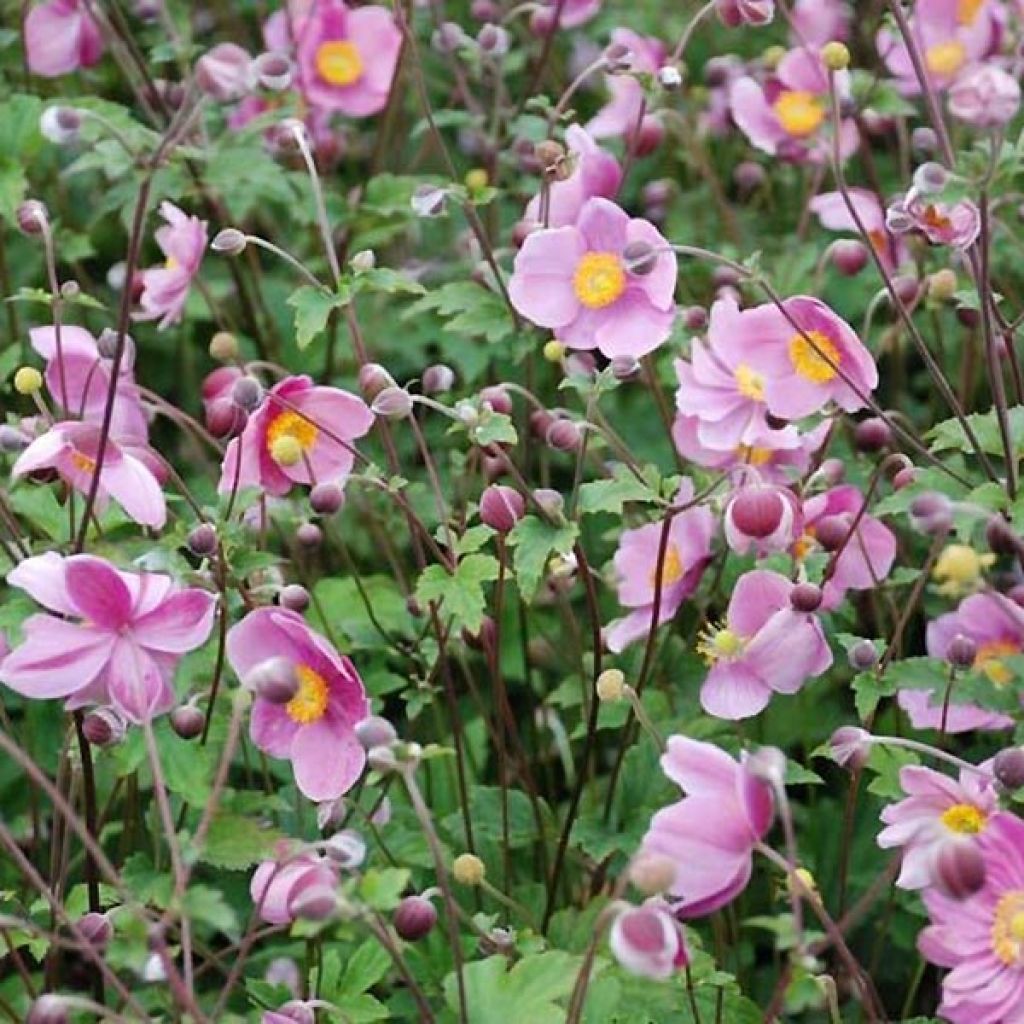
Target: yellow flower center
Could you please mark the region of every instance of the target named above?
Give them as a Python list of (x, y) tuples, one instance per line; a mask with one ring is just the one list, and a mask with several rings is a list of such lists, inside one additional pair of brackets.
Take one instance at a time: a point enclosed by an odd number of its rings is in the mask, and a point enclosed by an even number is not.
[(957, 19), (959, 24), (966, 26), (972, 26), (985, 3), (985, 0), (958, 0), (957, 9)]
[(322, 44), (316, 52), (315, 63), (318, 74), (329, 84), (339, 86), (350, 86), (362, 76), (364, 68), (362, 57), (357, 47), (350, 41), (329, 41)]
[(926, 53), (925, 59), (928, 70), (937, 75), (946, 76), (953, 75), (962, 67), (966, 60), (966, 51), (964, 45), (955, 39), (947, 42), (937, 44), (929, 48)]
[(813, 134), (820, 126), (825, 116), (824, 108), (816, 96), (810, 92), (798, 90), (792, 90), (781, 93), (774, 103), (773, 108), (784, 131), (793, 137), (804, 138)]
[[(685, 575), (685, 568), (676, 548), (674, 545), (670, 545), (666, 551), (662, 567), (661, 581), (662, 587), (671, 586), (680, 580)], [(656, 587), (657, 567), (651, 570), (649, 580), (652, 587)]]
[(961, 803), (950, 807), (939, 817), (942, 823), (946, 828), (955, 833), (965, 835), (975, 835), (982, 831), (985, 826), (986, 820), (985, 814), (975, 806), (969, 804)]
[(841, 354), (838, 348), (829, 337), (818, 330), (806, 332), (806, 337), (802, 334), (795, 335), (789, 340), (788, 351), (790, 361), (796, 373), (815, 384), (822, 384), (830, 381), (837, 376), (837, 371), (834, 367), (840, 364)]
[(803, 561), (807, 556), (816, 546), (815, 530), (813, 526), (808, 526), (802, 535), (794, 542), (792, 550), (793, 558), (798, 562)]
[(626, 275), (619, 257), (612, 252), (587, 252), (577, 264), (573, 279), (574, 292), (581, 303), (590, 309), (600, 309), (616, 301), (626, 288)]
[(753, 370), (747, 364), (739, 364), (733, 373), (740, 394), (755, 401), (764, 401), (765, 397), (764, 387), (765, 381), (763, 375)]
[(934, 566), (933, 575), (936, 580), (943, 581), (942, 592), (956, 593), (974, 589), (981, 578), (984, 568), (992, 563), (993, 555), (980, 555), (970, 546), (959, 544), (950, 544), (941, 553)]
[(286, 712), (293, 721), (304, 725), (317, 722), (325, 715), (328, 706), (329, 696), (328, 684), (321, 676), (307, 665), (298, 665), (295, 671), (299, 681), (298, 691), (285, 707)]
[(70, 454), (71, 461), (77, 469), (83, 472), (91, 474), (95, 472), (96, 462), (93, 458), (77, 450), (73, 450)]
[(1024, 896), (1024, 890), (1011, 890), (1003, 895), (997, 904), (990, 936), (992, 949), (996, 956), (1007, 966), (1019, 965), (1024, 959)]
[(983, 672), (995, 686), (1001, 687), (1009, 683), (1013, 676), (1012, 672), (1001, 659), (1010, 656), (1020, 654), (1020, 646), (1010, 641), (994, 641), (980, 646), (977, 652), (973, 666), (975, 670)]
[(167, 257), (165, 264), (165, 269), (170, 270), (176, 270), (180, 265), (179, 261), (172, 255)]
[(271, 458), (280, 465), (287, 466), (296, 464), (313, 447), (319, 432), (316, 426), (308, 419), (297, 412), (286, 410), (275, 416), (268, 426), (266, 436), (266, 445)]
[(726, 627), (710, 627), (702, 631), (696, 647), (697, 653), (701, 655), (708, 665), (712, 665), (722, 658), (733, 657), (741, 652), (744, 646), (744, 639), (736, 633)]
[(739, 445), (735, 450), (735, 454), (738, 460), (744, 463), (754, 466), (761, 466), (766, 464), (770, 461), (774, 454), (773, 449), (759, 446)]

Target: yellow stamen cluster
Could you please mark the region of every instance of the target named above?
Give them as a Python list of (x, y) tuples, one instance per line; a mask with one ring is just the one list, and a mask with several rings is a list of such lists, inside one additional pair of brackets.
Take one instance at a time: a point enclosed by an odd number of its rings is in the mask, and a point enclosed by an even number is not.
[(981, 555), (969, 546), (960, 544), (950, 544), (941, 552), (933, 568), (933, 578), (940, 584), (938, 588), (940, 593), (950, 596), (955, 596), (971, 592), (977, 589), (981, 581), (983, 571), (993, 563), (995, 555), (989, 554)]
[(1007, 966), (1019, 966), (1024, 960), (1024, 890), (1011, 890), (1003, 895), (997, 904), (990, 936), (991, 947), (996, 956)]
[(315, 443), (319, 432), (317, 428), (310, 420), (294, 411), (287, 410), (278, 414), (268, 426), (266, 436), (266, 445), (271, 458), (281, 466), (289, 466), (297, 464)]
[(334, 40), (323, 43), (316, 52), (315, 61), (316, 70), (322, 79), (331, 85), (344, 86), (352, 85), (362, 76), (364, 69), (362, 57), (356, 45), (349, 41)]
[(967, 57), (966, 50), (963, 44), (955, 39), (934, 45), (928, 49), (925, 55), (925, 62), (929, 71), (935, 75), (948, 76), (955, 74), (965, 64)]
[(765, 401), (765, 380), (763, 375), (755, 371), (745, 364), (740, 364), (735, 368), (734, 375), (738, 391), (744, 396), (756, 401)]
[(942, 824), (952, 832), (962, 835), (976, 835), (984, 829), (986, 822), (986, 816), (983, 811), (971, 804), (961, 803), (952, 805), (940, 817)]
[[(680, 580), (685, 574), (686, 570), (675, 545), (669, 545), (666, 550), (662, 566), (661, 583), (663, 588), (671, 586)], [(649, 581), (651, 586), (655, 588), (657, 581), (657, 565), (650, 572)]]
[(821, 102), (813, 93), (800, 90), (788, 90), (781, 93), (774, 103), (773, 108), (783, 130), (792, 137), (802, 139), (814, 134), (820, 127), (825, 117), (825, 110)]
[(589, 309), (601, 309), (616, 301), (622, 294), (626, 286), (626, 274), (619, 256), (613, 252), (586, 252), (577, 265), (573, 279), (574, 292), (581, 303)]
[(317, 722), (325, 715), (329, 700), (329, 687), (324, 678), (307, 665), (298, 665), (295, 670), (299, 683), (298, 690), (285, 707), (286, 712), (293, 721), (305, 725)]
[(792, 337), (788, 344), (789, 359), (796, 373), (815, 384), (822, 384), (833, 380), (837, 375), (837, 368), (841, 362), (841, 352), (835, 343), (826, 335), (820, 331), (812, 330)]
[(709, 666), (724, 658), (734, 657), (743, 651), (745, 640), (733, 631), (724, 626), (706, 628), (701, 632), (696, 647), (697, 653), (701, 655)]

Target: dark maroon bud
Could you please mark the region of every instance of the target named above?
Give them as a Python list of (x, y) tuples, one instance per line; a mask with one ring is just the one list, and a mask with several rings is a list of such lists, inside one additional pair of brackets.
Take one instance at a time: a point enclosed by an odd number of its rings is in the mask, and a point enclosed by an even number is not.
[(657, 264), (659, 254), (650, 243), (643, 241), (635, 241), (627, 244), (622, 253), (623, 262), (627, 271), (633, 275), (646, 276), (654, 270)]
[(177, 707), (170, 712), (169, 719), (172, 730), (182, 739), (189, 740), (196, 738), (203, 732), (206, 722), (205, 714), (196, 706), (190, 702)]
[(894, 291), (902, 304), (906, 306), (914, 303), (918, 296), (921, 288), (920, 281), (916, 278), (910, 275), (899, 275), (893, 279), (892, 283)]
[(854, 432), (854, 443), (859, 450), (867, 453), (879, 451), (891, 443), (892, 433), (887, 423), (879, 417), (873, 417), (860, 421), (856, 426)]
[(964, 900), (978, 892), (985, 885), (986, 873), (985, 862), (976, 842), (970, 839), (954, 839), (939, 844), (932, 859), (931, 872), (933, 884), (943, 895), (956, 900)]
[(99, 707), (88, 712), (83, 718), (83, 733), (88, 741), (97, 747), (109, 747), (121, 742), (127, 730), (127, 724), (122, 716), (112, 707)]
[(956, 307), (955, 314), (959, 322), (964, 326), (971, 329), (978, 327), (981, 321), (980, 312), (968, 306), (960, 305)]
[(785, 511), (784, 499), (776, 490), (765, 487), (748, 487), (740, 490), (729, 506), (728, 513), (734, 526), (745, 536), (759, 539), (769, 537), (778, 529)]
[(742, 195), (746, 196), (760, 188), (764, 183), (767, 177), (765, 169), (759, 164), (753, 161), (742, 161), (735, 169), (733, 173), (733, 180), (737, 188)]
[(72, 1005), (65, 997), (51, 993), (41, 995), (34, 1000), (25, 1019), (25, 1024), (68, 1024), (71, 1019)]
[(582, 433), (578, 425), (570, 419), (561, 418), (555, 420), (548, 429), (545, 440), (550, 447), (558, 451), (572, 452), (577, 450), (582, 440)]
[(435, 364), (426, 368), (422, 378), (422, 389), (425, 394), (441, 394), (450, 391), (455, 382), (455, 373), (449, 366), (442, 364)]
[(510, 487), (498, 485), (492, 485), (483, 492), (480, 502), (480, 518), (483, 523), (502, 534), (508, 533), (525, 514), (525, 500), (519, 492)]
[(916, 467), (910, 466), (899, 470), (894, 476), (892, 480), (892, 485), (895, 490), (901, 490), (916, 483), (917, 473)]
[(505, 458), (498, 455), (487, 454), (485, 450), (481, 463), (482, 474), (487, 482), (491, 483), (508, 474), (508, 464)]
[(88, 912), (76, 922), (76, 928), (83, 938), (93, 946), (96, 950), (101, 952), (105, 949), (113, 934), (113, 927), (109, 918), (106, 914), (95, 912)]
[(294, 664), (285, 657), (274, 657), (261, 662), (247, 674), (243, 680), (244, 685), (258, 697), (276, 705), (285, 705), (298, 693), (299, 683)]
[(844, 239), (834, 242), (830, 248), (830, 254), (833, 265), (842, 275), (853, 277), (860, 273), (867, 264), (869, 257), (868, 249), (859, 241), (852, 239)]
[(1005, 748), (997, 754), (993, 761), (993, 773), (998, 782), (1008, 790), (1013, 791), (1024, 787), (1024, 748), (1018, 747)]
[(866, 671), (870, 669), (877, 663), (879, 656), (875, 645), (868, 640), (860, 640), (849, 649), (848, 659), (851, 666), (859, 671)]
[(361, 746), (366, 750), (378, 747), (388, 747), (397, 740), (397, 733), (393, 725), (386, 719), (380, 716), (372, 715), (355, 724), (355, 734)]
[(234, 404), (247, 412), (251, 412), (258, 407), (263, 397), (263, 388), (259, 381), (254, 377), (246, 375), (237, 379), (232, 386), (231, 399)]
[(315, 485), (310, 492), (309, 498), (311, 507), (316, 514), (326, 516), (332, 515), (339, 511), (344, 502), (345, 498), (343, 489), (335, 483), (321, 483)]
[(1014, 555), (1020, 551), (1024, 550), (1024, 543), (1010, 524), (1002, 516), (996, 515), (991, 518), (987, 524), (985, 533), (987, 542), (992, 552), (1001, 555)]
[(379, 364), (373, 363), (366, 363), (359, 369), (358, 382), (360, 391), (365, 401), (372, 402), (378, 394), (387, 388), (396, 386), (395, 381), (385, 368)]
[(332, 917), (337, 911), (337, 896), (333, 887), (326, 884), (316, 884), (304, 890), (291, 900), (289, 908), (294, 915), (305, 920), (318, 921), (323, 921)]
[(187, 545), (194, 554), (200, 557), (210, 557), (218, 550), (218, 536), (215, 527), (209, 523), (200, 523), (189, 532), (187, 539)]
[(790, 604), (797, 612), (812, 613), (820, 607), (823, 597), (822, 589), (813, 583), (803, 582), (793, 587), (790, 596)]
[(717, 288), (737, 285), (741, 278), (739, 273), (732, 267), (722, 265), (716, 266), (712, 273), (712, 284)]
[(531, 433), (536, 437), (543, 439), (546, 437), (548, 431), (555, 421), (555, 415), (547, 410), (534, 410), (529, 417), (529, 422)]
[(476, 632), (472, 632), (467, 629), (463, 629), (461, 635), (463, 642), (469, 647), (475, 650), (487, 651), (493, 649), (494, 642), (496, 635), (496, 628), (494, 620), (488, 616), (484, 616), (480, 626)]
[(407, 942), (414, 942), (426, 936), (433, 928), (437, 920), (437, 913), (430, 900), (418, 895), (405, 897), (396, 909), (393, 918), (393, 924), (398, 935)]
[(211, 405), (205, 416), (206, 427), (215, 438), (222, 439), (235, 435), (243, 430), (248, 420), (248, 413), (230, 401), (221, 401)]
[(815, 525), (814, 536), (826, 551), (833, 552), (839, 549), (844, 543), (850, 528), (850, 524), (846, 517), (837, 515), (824, 517)]
[(692, 331), (702, 331), (708, 326), (708, 314), (706, 309), (701, 306), (694, 305), (685, 308), (682, 313), (682, 321), (685, 328)]
[(303, 547), (313, 549), (318, 547), (322, 544), (323, 538), (323, 533), (319, 526), (313, 523), (303, 523), (296, 530), (295, 536), (298, 543)]
[(950, 642), (945, 656), (952, 666), (961, 669), (968, 669), (972, 667), (977, 656), (977, 644), (973, 639), (963, 634), (957, 634)]
[(48, 220), (48, 214), (46, 206), (38, 200), (30, 199), (19, 204), (16, 213), (16, 220), (19, 228), (25, 235), (34, 235), (41, 234)]
[(299, 613), (304, 612), (310, 603), (310, 596), (308, 591), (305, 587), (298, 584), (288, 584), (278, 592), (278, 601), (279, 605), (289, 610)]
[(911, 134), (911, 148), (917, 156), (931, 156), (936, 152), (938, 144), (937, 135), (932, 128), (925, 126), (917, 126)]
[(495, 385), (484, 388), (480, 391), (479, 396), (481, 403), (489, 404), (493, 411), (505, 415), (510, 415), (513, 411), (513, 404), (511, 398), (506, 390), (500, 386)]

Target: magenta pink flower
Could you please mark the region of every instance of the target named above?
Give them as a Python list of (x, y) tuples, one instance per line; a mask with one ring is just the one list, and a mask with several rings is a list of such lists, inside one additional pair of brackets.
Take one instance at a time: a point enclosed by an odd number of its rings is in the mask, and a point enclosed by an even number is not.
[[(983, 59), (998, 48), (1002, 10), (999, 0), (916, 0), (911, 18), (911, 28), (932, 85), (939, 89), (945, 89), (967, 65)], [(878, 33), (876, 40), (877, 50), (902, 91), (908, 95), (917, 95), (921, 90), (911, 57), (898, 30), (883, 27)]]
[(560, 5), (559, 0), (543, 0), (544, 4), (550, 9), (554, 10), (561, 7), (561, 13), (559, 19), (559, 26), (568, 29), (577, 27), (592, 19), (601, 8), (603, 0), (564, 0)]
[[(607, 357), (630, 356), (637, 358), (657, 348), (670, 334), (675, 317), (674, 293), (678, 266), (666, 240), (648, 220), (632, 219), (612, 201), (594, 197), (585, 203), (574, 226), (537, 230), (528, 236), (516, 257), (508, 292), (517, 311), (537, 325), (553, 329), (556, 337), (572, 349), (598, 349)], [(627, 248), (643, 248), (647, 265), (638, 266), (627, 263)]]
[(951, 1024), (1009, 1024), (1024, 1019), (1024, 831), (1024, 821), (1012, 814), (1002, 811), (993, 815), (978, 842), (986, 868), (986, 882), (980, 891), (964, 900), (952, 899), (931, 888), (922, 895), (932, 923), (918, 936), (918, 949), (929, 962), (951, 969), (942, 984), (942, 1000), (937, 1013)]
[(991, 62), (986, 62), (967, 69), (955, 80), (948, 93), (948, 107), (951, 114), (958, 119), (977, 127), (988, 128), (1006, 124), (1016, 115), (1021, 103), (1021, 88), (1015, 77)]
[(237, 488), (260, 487), (271, 495), (283, 496), (297, 483), (306, 485), (343, 481), (355, 462), (351, 442), (367, 433), (373, 422), (373, 415), (362, 399), (341, 389), (317, 386), (306, 375), (283, 379), (266, 395), (261, 406), (250, 416), (241, 435), (229, 443), (223, 463), (219, 489), (223, 494)]
[[(624, 617), (611, 622), (604, 633), (608, 649), (617, 653), (633, 642), (646, 636), (652, 627), (657, 580), (658, 556), (664, 524), (657, 522), (622, 532), (614, 559), (617, 581), (617, 591), (620, 604), (634, 610)], [(706, 506), (695, 506), (677, 514), (671, 520), (661, 575), (661, 597), (657, 626), (673, 618), (684, 600), (695, 590), (711, 555), (711, 543), (715, 528), (714, 517)], [(692, 500), (694, 494), (692, 481), (684, 479), (675, 498), (676, 505), (683, 505)]]
[(286, 659), (293, 668), (299, 688), (287, 704), (276, 704), (258, 696), (254, 702), (250, 726), (251, 740), (271, 757), (291, 760), (297, 786), (307, 798), (318, 801), (333, 800), (349, 790), (363, 770), (366, 756), (353, 730), (369, 713), (369, 705), (361, 679), (348, 657), (340, 656), (324, 638), (309, 628), (299, 614), (279, 608), (264, 608), (251, 612), (228, 632), (227, 655), (232, 668), (242, 681), (257, 667), (272, 659)]
[(24, 641), (0, 663), (0, 679), (14, 691), (34, 699), (68, 698), (68, 710), (96, 703), (111, 703), (127, 719), (138, 724), (168, 710), (174, 704), (173, 673), (182, 655), (201, 646), (210, 635), (216, 603), (214, 596), (196, 588), (181, 589), (166, 574), (122, 572), (103, 559), (88, 555), (63, 556), (50, 552), (24, 560), (8, 573), (7, 580), (55, 614), (34, 614), (24, 622)]
[(851, 385), (855, 385), (863, 395), (870, 394), (878, 384), (877, 368), (871, 355), (848, 324), (819, 299), (799, 295), (783, 301), (786, 315), (772, 302), (737, 313), (731, 320), (735, 336), (731, 342), (734, 365), (745, 367), (744, 377), (758, 386), (747, 389), (760, 395), (770, 413), (787, 420), (798, 419), (819, 411), (832, 401), (846, 411), (855, 411), (865, 404)]
[(711, 667), (699, 694), (705, 712), (720, 718), (733, 720), (755, 716), (766, 707), (774, 693), (791, 694), (798, 692), (807, 680), (823, 673), (832, 663), (832, 655), (815, 614), (796, 611), (791, 605), (790, 596), (794, 585), (780, 574), (765, 570), (754, 570), (742, 576), (733, 590), (724, 625), (705, 630), (697, 649)]
[[(556, 180), (550, 183), (546, 227), (555, 228), (575, 224), (585, 202), (592, 197), (614, 198), (619, 188), (622, 174), (617, 160), (598, 145), (585, 129), (574, 124), (566, 130), (567, 158), (572, 168), (570, 175), (563, 180)], [(533, 223), (543, 224), (540, 195), (531, 199), (525, 210), (524, 219)]]
[(963, 199), (951, 204), (942, 202), (929, 195), (923, 194), (916, 188), (910, 188), (903, 200), (891, 204), (887, 216), (887, 223), (895, 230), (919, 230), (934, 245), (948, 245), (956, 249), (967, 249), (974, 243), (980, 232), (980, 213), (977, 206), (969, 199)]
[(241, 429), (246, 423), (248, 414), (232, 400), (234, 384), (245, 374), (238, 366), (221, 366), (210, 372), (204, 379), (201, 388), (201, 396), (206, 426), (215, 437), (225, 437)]
[(670, 736), (660, 765), (665, 774), (688, 794), (682, 800), (655, 813), (641, 846), (644, 853), (663, 855), (676, 863), (676, 875), (669, 894), (679, 902), (672, 906), (679, 917), (688, 918), (707, 915), (732, 901), (746, 886), (752, 873), (752, 850), (770, 828), (775, 806), (770, 787), (716, 746), (680, 736)]
[[(1024, 649), (1024, 610), (1008, 599), (995, 593), (982, 593), (965, 598), (956, 611), (942, 615), (928, 624), (926, 635), (927, 652), (931, 657), (946, 658), (953, 638), (960, 634), (975, 642), (977, 650), (973, 669), (982, 673), (996, 686), (1005, 687), (1014, 676), (1004, 659), (1019, 655)], [(967, 703), (951, 701), (945, 709), (945, 732), (952, 734), (974, 730), (998, 730), (1011, 728), (1015, 722), (1010, 716)], [(898, 702), (916, 729), (942, 729), (944, 695), (929, 690), (908, 689), (899, 691)]]
[(340, 0), (318, 0), (297, 29), (297, 53), (302, 91), (311, 105), (326, 110), (338, 111), (351, 117), (364, 117), (379, 113), (387, 103), (403, 38), (390, 11), (382, 6), (367, 6), (351, 9)]
[[(68, 485), (83, 494), (89, 493), (96, 470), (100, 448), (101, 428), (92, 422), (69, 421), (54, 424), (47, 432), (33, 441), (21, 454), (12, 468), (12, 477), (18, 477), (46, 468), (53, 468)], [(130, 518), (143, 525), (159, 529), (164, 525), (166, 518), (166, 504), (160, 484), (147, 464), (131, 445), (120, 445), (108, 437), (96, 498), (96, 511), (103, 512), (109, 497), (114, 498)], [(156, 457), (147, 452), (144, 459), (152, 462)]]
[[(782, 59), (775, 71), (762, 86), (751, 77), (740, 78), (731, 86), (730, 99), (734, 120), (753, 145), (764, 152), (797, 162), (827, 162), (831, 151), (830, 130), (831, 123), (828, 74), (817, 51), (800, 47), (789, 51)], [(844, 160), (855, 151), (859, 143), (859, 134), (852, 120), (844, 118), (840, 127), (840, 155)], [(836, 72), (836, 86), (842, 96), (850, 89), (848, 72)]]
[[(111, 359), (101, 356), (95, 339), (89, 331), (77, 326), (63, 325), (60, 331), (60, 359), (58, 355), (57, 331), (55, 327), (41, 327), (30, 330), (29, 335), (33, 349), (46, 360), (45, 380), (52, 399), (70, 416), (97, 423), (101, 422), (110, 383)], [(133, 374), (135, 347), (130, 338), (126, 338), (116, 390), (111, 427), (112, 436), (126, 443), (145, 444), (148, 434), (148, 424)]]
[(992, 815), (998, 808), (998, 796), (990, 776), (977, 772), (962, 770), (958, 782), (926, 767), (913, 765), (900, 769), (900, 784), (907, 798), (883, 808), (881, 819), (887, 827), (878, 834), (877, 841), (882, 848), (902, 848), (901, 870), (896, 884), (905, 889), (921, 889), (933, 883), (933, 861), (939, 848), (948, 843), (972, 840), (984, 831)]
[(761, 481), (756, 470), (747, 470), (745, 481), (732, 492), (726, 505), (723, 523), (725, 538), (731, 550), (743, 555), (752, 550), (758, 557), (787, 550), (802, 531), (802, 514), (796, 498), (790, 489)]
[[(900, 237), (891, 233), (887, 228), (885, 209), (875, 194), (863, 188), (851, 187), (849, 191), (851, 202), (872, 246), (886, 268), (890, 273), (909, 258), (906, 246)], [(841, 192), (821, 193), (810, 201), (810, 208), (818, 217), (823, 227), (829, 230), (856, 233), (859, 229)]]
[(716, 12), (721, 21), (728, 27), (738, 27), (742, 25), (761, 26), (771, 23), (774, 17), (775, 9), (774, 0), (716, 0)]
[[(847, 590), (870, 590), (887, 577), (895, 560), (896, 536), (879, 520), (866, 513), (861, 515), (853, 534), (836, 561), (834, 572), (824, 587), (823, 609), (830, 610), (838, 605)], [(817, 547), (816, 534), (827, 519), (833, 532), (839, 527), (850, 529), (863, 506), (863, 494), (854, 485), (843, 485), (805, 500), (803, 507), (804, 532), (794, 546), (794, 555), (798, 560)]]
[[(644, 91), (638, 80), (627, 73), (604, 76), (611, 95), (610, 101), (587, 123), (587, 130), (596, 139), (619, 137), (629, 139), (634, 137), (638, 130), (643, 131), (645, 123), (654, 118), (649, 113), (640, 118), (644, 108)], [(630, 54), (629, 72), (655, 75), (665, 61), (666, 53), (664, 44), (658, 38), (641, 36), (630, 29), (619, 27), (611, 32), (611, 46), (625, 47)]]
[(338, 884), (338, 868), (330, 858), (310, 852), (292, 855), (288, 843), (281, 843), (277, 859), (263, 861), (253, 874), (250, 884), (250, 894), (261, 920), (271, 924), (290, 924), (297, 918), (293, 905), (301, 895), (311, 889), (335, 889)]
[(794, 43), (820, 47), (833, 40), (846, 40), (849, 35), (850, 12), (844, 0), (797, 0), (792, 6), (790, 19), (794, 32)]
[(24, 30), (27, 63), (31, 73), (46, 77), (56, 77), (96, 64), (103, 54), (103, 40), (99, 28), (93, 20), (82, 0), (49, 0), (31, 8), (26, 16)]
[(160, 214), (167, 223), (155, 231), (155, 238), (166, 259), (163, 266), (152, 267), (141, 272), (143, 290), (140, 299), (141, 311), (134, 314), (135, 319), (144, 321), (158, 319), (161, 330), (178, 323), (182, 316), (192, 281), (198, 272), (208, 240), (207, 224), (196, 217), (187, 215), (172, 203), (165, 201), (160, 205)]
[(665, 979), (686, 966), (690, 960), (683, 930), (666, 903), (659, 899), (651, 899), (639, 907), (629, 907), (616, 915), (609, 932), (609, 945), (612, 953), (619, 964), (632, 974), (658, 979)]

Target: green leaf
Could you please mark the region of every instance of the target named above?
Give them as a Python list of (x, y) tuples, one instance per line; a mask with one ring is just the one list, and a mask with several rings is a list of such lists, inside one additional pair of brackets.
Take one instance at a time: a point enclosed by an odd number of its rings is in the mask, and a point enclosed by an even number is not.
[(214, 816), (207, 834), (205, 843), (200, 852), (200, 859), (207, 864), (230, 870), (242, 870), (271, 855), (274, 844), (283, 836), (279, 830), (265, 828), (259, 821), (237, 814), (223, 813)]
[(406, 320), (420, 318), (423, 314), (433, 312), (444, 322), (444, 330), (475, 338), (482, 338), (493, 345), (504, 340), (513, 332), (513, 322), (509, 311), (503, 300), (493, 292), (480, 285), (469, 282), (452, 282), (430, 292), (406, 309), (401, 318)]
[[(472, 822), (474, 837), (480, 840), (499, 843), (504, 842), (504, 831), (502, 819), (502, 791), (496, 787), (474, 786), (469, 795), (469, 815)], [(508, 844), (510, 848), (529, 846), (538, 840), (537, 827), (529, 797), (520, 790), (509, 789), (507, 793), (508, 801)], [(461, 834), (463, 823), (462, 813), (458, 811), (443, 818), (443, 826), (453, 835)]]
[(535, 595), (551, 553), (566, 555), (571, 551), (578, 534), (578, 527), (574, 523), (552, 524), (533, 515), (522, 518), (508, 535), (508, 544), (514, 547), (513, 564), (521, 594), (526, 601), (531, 601)]
[(422, 296), (427, 294), (427, 289), (418, 281), (408, 275), (387, 267), (375, 267), (355, 272), (352, 278), (353, 292), (366, 291), (377, 292), (390, 295), (401, 294)]
[[(974, 413), (967, 416), (966, 420), (977, 438), (980, 446), (986, 454), (1000, 456), (1005, 454), (995, 408), (985, 413)], [(955, 417), (938, 424), (930, 430), (928, 435), (932, 440), (932, 450), (936, 452), (952, 450), (970, 454), (974, 450), (967, 437), (962, 425)], [(1024, 406), (1017, 405), (1008, 410), (1009, 432), (1015, 456), (1019, 460), (1024, 454)]]
[(390, 635), (407, 636), (414, 634), (413, 622), (405, 599), (392, 577), (376, 576), (361, 576), (362, 594), (354, 578), (330, 577), (319, 580), (314, 589), (316, 615), (322, 613), (331, 631), (344, 635), (354, 646), (376, 648), (382, 641), (378, 626)]
[(396, 908), (410, 880), (411, 875), (407, 869), (395, 868), (368, 869), (360, 880), (358, 890), (361, 899), (372, 908), (379, 911), (390, 911)]
[(291, 294), (286, 302), (295, 309), (294, 322), (297, 346), (300, 350), (304, 349), (325, 329), (329, 316), (333, 310), (347, 304), (350, 296), (330, 293), (310, 285), (304, 285)]
[(370, 939), (363, 943), (348, 959), (336, 989), (335, 999), (358, 996), (366, 992), (386, 976), (391, 966), (391, 959), (386, 950), (375, 940)]
[(439, 602), (445, 615), (453, 618), (457, 628), (464, 628), (473, 634), (478, 631), (483, 619), (486, 602), (483, 584), (497, 579), (499, 568), (498, 560), (489, 555), (474, 553), (460, 560), (453, 574), (441, 565), (429, 566), (421, 575), (416, 588), (416, 597), (423, 604)]
[(580, 510), (582, 514), (590, 514), (602, 512), (617, 515), (622, 514), (624, 504), (628, 502), (654, 503), (660, 500), (657, 490), (637, 478), (624, 467), (618, 467), (613, 478), (590, 482), (582, 485), (580, 489)]
[(194, 921), (207, 925), (210, 929), (232, 936), (237, 935), (239, 931), (238, 918), (235, 912), (227, 902), (223, 892), (210, 886), (194, 885), (187, 890), (182, 901), (184, 911)]

